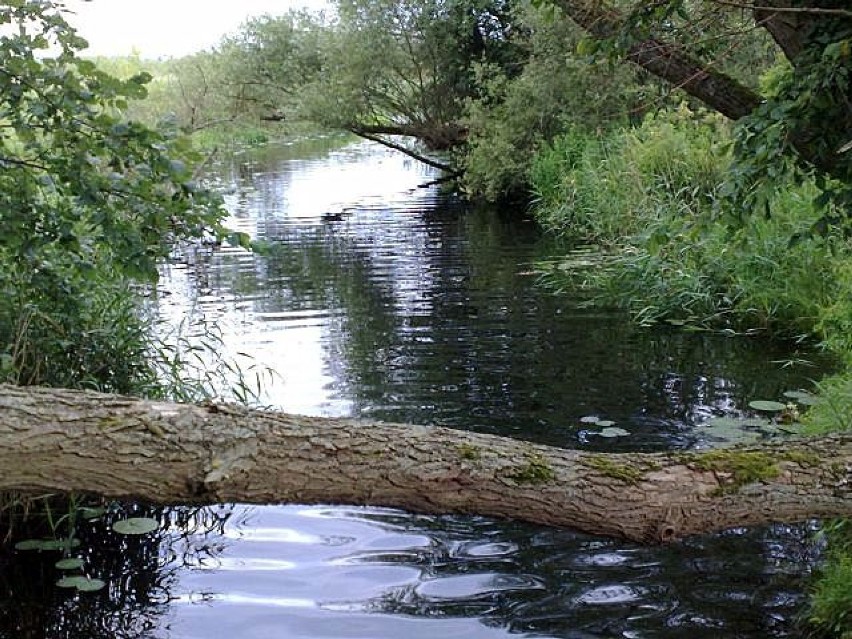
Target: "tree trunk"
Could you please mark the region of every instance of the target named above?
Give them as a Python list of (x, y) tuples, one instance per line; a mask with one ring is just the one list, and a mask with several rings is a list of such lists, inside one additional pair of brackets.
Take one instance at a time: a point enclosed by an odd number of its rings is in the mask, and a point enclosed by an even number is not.
[[(683, 90), (713, 109), (734, 120), (741, 118), (751, 113), (762, 101), (758, 94), (735, 79), (723, 73), (688, 53), (684, 46), (654, 37), (650, 37), (632, 42), (626, 53), (626, 58), (656, 76)], [(622, 35), (626, 19), (622, 13), (599, 0), (554, 0), (556, 4), (579, 26), (595, 38), (605, 40), (614, 39)]]
[[(735, 121), (751, 114), (765, 100), (762, 96), (734, 78), (714, 68), (712, 61), (706, 63), (689, 52), (694, 43), (669, 41), (653, 35), (643, 34), (630, 43), (625, 52), (626, 59), (701, 101), (705, 105)], [(757, 25), (767, 30), (792, 64), (798, 67), (799, 57), (806, 43), (805, 36), (810, 29), (819, 29), (819, 20), (840, 17), (848, 19), (852, 13), (844, 9), (821, 9), (817, 7), (796, 7), (788, 0), (767, 0), (758, 4), (742, 3), (742, 8), (752, 7)], [(601, 0), (553, 0), (569, 18), (596, 39), (612, 40), (631, 35), (627, 14)], [(818, 138), (825, 133), (812, 133), (806, 123), (798, 123), (791, 133), (791, 142), (804, 162), (826, 174), (842, 180), (848, 179), (845, 171), (836, 172), (841, 160), (841, 149), (825, 149)], [(831, 125), (839, 131), (848, 131), (852, 121), (852, 108), (848, 116)], [(739, 5), (735, 2), (721, 4)]]
[(602, 454), (560, 449), (499, 437), (442, 428), (298, 416), (219, 405), (183, 405), (78, 391), (0, 385), (0, 491), (75, 491), (161, 503), (274, 502), (368, 504), (398, 507), (426, 513), (471, 513), (516, 519), (647, 542), (669, 541), (682, 536), (732, 527), (852, 514), (852, 435), (779, 442), (727, 450), (657, 454)]

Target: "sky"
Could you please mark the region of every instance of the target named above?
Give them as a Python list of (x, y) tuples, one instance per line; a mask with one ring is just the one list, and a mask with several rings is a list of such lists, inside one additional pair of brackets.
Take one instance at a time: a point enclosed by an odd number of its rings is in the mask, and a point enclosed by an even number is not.
[(68, 20), (90, 44), (87, 55), (128, 55), (136, 51), (147, 58), (178, 57), (217, 45), (223, 35), (237, 31), (240, 25), (250, 16), (266, 14), (281, 14), (292, 8), (321, 8), (326, 3), (322, 0), (66, 0), (66, 6), (75, 13), (68, 16)]

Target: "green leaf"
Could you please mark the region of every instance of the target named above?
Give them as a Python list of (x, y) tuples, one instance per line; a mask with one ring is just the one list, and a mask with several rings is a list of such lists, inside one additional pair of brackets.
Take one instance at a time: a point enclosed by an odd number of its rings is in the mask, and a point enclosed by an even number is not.
[(32, 539), (24, 540), (15, 544), (15, 549), (23, 551), (33, 550), (46, 551), (54, 551), (77, 547), (81, 544), (78, 538), (63, 538), (61, 539)]
[(77, 557), (68, 557), (60, 560), (56, 562), (55, 567), (61, 570), (75, 570), (81, 568), (84, 564), (84, 559)]
[(785, 404), (775, 401), (759, 400), (755, 400), (748, 403), (749, 407), (755, 410), (763, 412), (778, 412), (782, 411), (786, 408)]
[(81, 544), (80, 540), (76, 538), (63, 538), (59, 539), (43, 540), (42, 549), (52, 551), (58, 550), (63, 551), (67, 549), (79, 547)]
[(768, 419), (745, 418), (725, 416), (710, 419), (696, 426), (693, 432), (700, 437), (707, 438), (727, 444), (739, 444), (756, 442), (773, 432), (772, 424)]
[(159, 528), (159, 522), (151, 518), (129, 518), (127, 519), (118, 521), (113, 524), (113, 530), (119, 534), (130, 535), (141, 535), (149, 533)]
[(42, 550), (44, 549), (43, 545), (46, 540), (36, 539), (28, 539), (16, 543), (14, 547), (17, 550), (23, 551), (38, 550)]
[(80, 575), (62, 577), (55, 584), (61, 588), (75, 588), (79, 591), (84, 592), (91, 592), (103, 589), (106, 585), (105, 581), (98, 579), (90, 578)]
[(593, 433), (605, 438), (612, 438), (626, 436), (630, 435), (630, 432), (624, 429), (616, 427), (609, 427), (604, 429), (597, 433)]

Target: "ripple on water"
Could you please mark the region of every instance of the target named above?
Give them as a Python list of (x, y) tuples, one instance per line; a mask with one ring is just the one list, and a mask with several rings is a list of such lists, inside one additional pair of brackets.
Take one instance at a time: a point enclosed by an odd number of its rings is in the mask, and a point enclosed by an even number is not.
[(645, 589), (637, 587), (621, 584), (608, 584), (610, 585), (601, 586), (588, 590), (575, 599), (576, 603), (582, 605), (618, 605), (636, 602), (642, 599), (646, 593)]
[(606, 567), (621, 566), (631, 561), (632, 557), (627, 554), (619, 552), (608, 552), (606, 553), (599, 553), (587, 555), (582, 554), (572, 558), (573, 563), (581, 568), (588, 567), (602, 568)]
[(488, 597), (496, 593), (511, 591), (544, 590), (546, 586), (538, 578), (531, 575), (516, 575), (489, 573), (441, 577), (422, 582), (415, 589), (415, 593), (423, 599), (432, 600), (467, 600)]
[(500, 558), (510, 556), (516, 553), (519, 549), (517, 544), (509, 542), (466, 542), (458, 545), (453, 554), (459, 557), (465, 557), (482, 559), (487, 558)]

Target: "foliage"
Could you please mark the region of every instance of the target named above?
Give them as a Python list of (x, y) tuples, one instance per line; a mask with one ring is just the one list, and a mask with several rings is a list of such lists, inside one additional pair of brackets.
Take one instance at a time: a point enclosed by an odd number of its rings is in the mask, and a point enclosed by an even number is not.
[(823, 530), (823, 534), (827, 541), (829, 549), (827, 557), (819, 572), (819, 577), (814, 583), (808, 614), (808, 619), (814, 628), (827, 635), (845, 639), (852, 637), (852, 566), (852, 520), (845, 519), (827, 523)]
[(124, 116), (153, 128), (164, 126), (173, 128), (189, 135), (197, 148), (212, 149), (239, 145), (251, 146), (267, 142), (272, 138), (282, 136), (300, 127), (261, 119), (260, 115), (268, 113), (257, 106), (249, 106), (251, 101), (240, 93), (241, 89), (233, 85), (232, 76), (238, 73), (231, 68), (234, 63), (225, 51), (229, 45), (223, 44), (219, 50), (206, 51), (176, 59), (156, 60), (143, 59), (136, 55), (117, 57), (99, 57), (91, 59), (102, 71), (125, 80), (141, 73), (148, 73), (152, 78), (146, 85), (146, 99), (129, 102)]
[(238, 33), (225, 38), (214, 55), (214, 71), (219, 74), (220, 92), (228, 96), (230, 113), (257, 118), (276, 118), (286, 121), (302, 118), (306, 115), (305, 96), (310, 93), (308, 87), (322, 82), (328, 59), (335, 46), (333, 24), (322, 15), (292, 10), (282, 15), (255, 17), (246, 22)]
[(580, 31), (554, 7), (549, 5), (533, 6), (522, 4), (514, 10), (513, 23), (522, 26), (513, 37), (525, 60), (521, 71), (484, 63), (475, 66), (475, 80), (480, 95), (468, 99), (465, 120), (468, 136), (460, 161), (464, 169), (463, 185), (468, 195), (494, 201), (516, 194), (525, 194), (528, 189), (528, 173), (533, 155), (541, 146), (569, 128), (581, 127), (585, 130), (604, 130), (625, 122), (639, 113), (652, 85), (642, 87), (629, 67), (613, 67), (606, 62), (579, 56), (575, 53)]
[[(353, 120), (365, 125), (405, 124), (428, 131), (426, 144), (435, 148), (447, 147), (458, 143), (457, 133), (465, 99), (477, 95), (474, 67), (477, 63), (485, 63), (509, 70), (518, 62), (518, 52), (512, 33), (510, 5), (504, 0), (410, 0), (405, 2), (346, 0), (339, 3), (341, 22), (343, 74), (337, 76), (339, 85), (350, 89), (343, 94), (344, 99), (358, 105)], [(383, 64), (375, 65), (377, 52)]]
[(327, 129), (345, 130), (368, 136), (401, 135), (415, 138), (433, 150), (444, 150), (459, 145), (465, 137), (461, 120), (466, 99), (478, 94), (474, 66), (484, 62), (506, 70), (519, 62), (517, 49), (510, 34), (509, 3), (504, 0), (408, 0), (404, 2), (353, 0), (340, 0), (334, 20), (302, 12), (253, 20), (221, 46), (220, 55), (231, 87), (247, 112), (283, 118), (288, 122), (308, 121)]
[[(846, 222), (852, 200), (852, 154), (848, 153), (852, 139), (852, 82), (852, 15), (845, 0), (802, 0), (775, 12), (776, 3), (688, 2), (684, 0), (664, 0), (656, 3), (632, 2), (611, 4), (553, 0), (592, 35), (586, 48), (629, 60), (658, 75), (710, 107), (738, 121), (734, 147), (736, 160), (725, 186), (726, 195), (739, 205), (728, 210), (738, 222), (748, 215), (772, 213), (773, 185), (779, 179), (798, 181), (814, 177), (820, 192), (816, 202), (823, 212), (813, 229), (823, 233)], [(755, 73), (767, 70), (760, 64), (743, 65), (751, 59), (743, 52), (765, 52), (755, 57), (764, 64), (771, 62), (773, 49), (788, 62), (783, 73), (776, 70), (773, 92), (758, 93)]]
[(852, 18), (830, 17), (821, 19), (809, 29), (803, 30), (801, 48), (792, 62), (777, 69), (767, 98), (737, 128), (734, 149), (738, 160), (726, 187), (745, 206), (738, 210), (773, 210), (769, 203), (775, 182), (783, 176), (793, 180), (814, 174), (820, 193), (815, 201), (823, 213), (812, 229), (824, 235), (831, 228), (846, 225), (852, 207), (852, 153), (840, 151), (852, 141), (852, 110), (850, 106), (852, 79)]
[(154, 130), (123, 116), (131, 101), (144, 98), (150, 75), (141, 73), (122, 81), (103, 72), (92, 62), (79, 57), (78, 52), (85, 44), (50, 3), (21, 0), (0, 6), (0, 24), (10, 25), (0, 37), (0, 116), (5, 125), (0, 141), (0, 261), (0, 285), (6, 302), (0, 310), (1, 370), (6, 380), (22, 383), (93, 386), (127, 392), (132, 385), (151, 381), (146, 362), (147, 340), (133, 289), (134, 283), (155, 281), (157, 260), (167, 255), (173, 242), (200, 236), (209, 229), (218, 230), (222, 212), (218, 199), (199, 187), (189, 166), (196, 159), (186, 141), (173, 130)]
[(819, 396), (818, 401), (805, 413), (803, 420), (806, 434), (816, 435), (834, 432), (852, 431), (852, 373), (847, 371), (825, 379), (818, 384)]
[[(810, 238), (791, 245), (789, 238), (808, 229), (818, 217), (811, 204), (815, 188), (808, 184), (778, 191), (771, 201), (775, 215), (768, 219), (755, 216), (737, 230), (718, 223), (720, 191), (728, 173), (730, 159), (723, 149), (728, 127), (714, 116), (696, 115), (683, 107), (679, 112), (648, 117), (639, 128), (612, 133), (601, 140), (577, 135), (560, 138), (537, 157), (531, 172), (539, 203), (535, 214), (552, 232), (599, 244), (606, 255), (604, 268), (567, 271), (568, 276), (586, 285), (597, 297), (597, 301), (626, 307), (642, 324), (666, 319), (694, 325), (750, 331), (765, 330), (789, 338), (820, 331), (820, 322), (843, 297), (844, 284), (835, 277), (842, 265), (844, 245), (840, 238)], [(567, 272), (560, 270), (548, 277), (552, 284), (563, 286)]]

